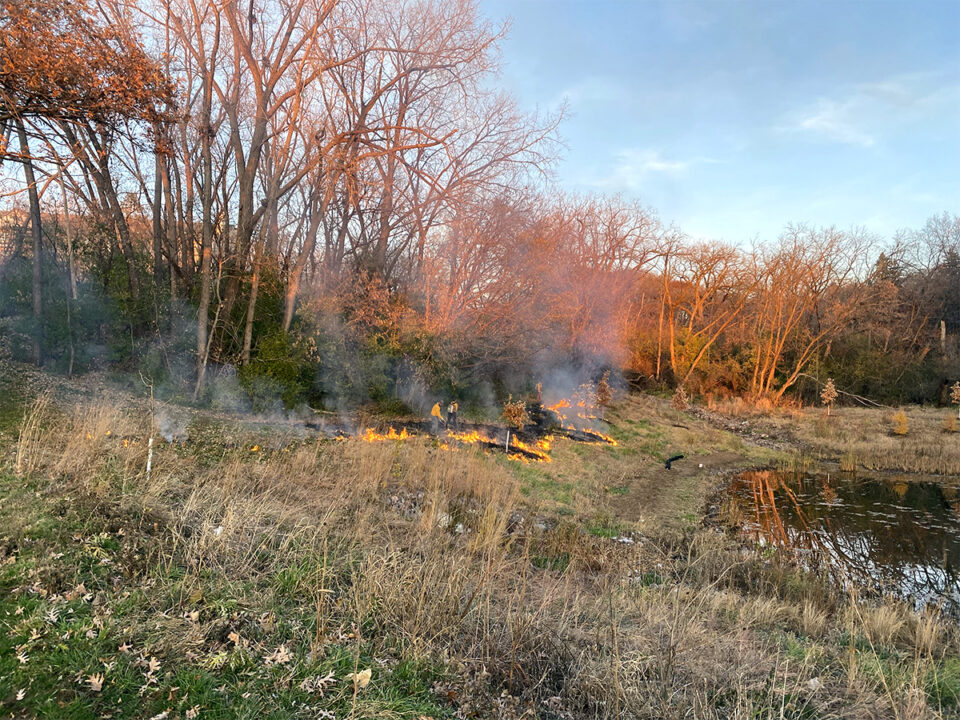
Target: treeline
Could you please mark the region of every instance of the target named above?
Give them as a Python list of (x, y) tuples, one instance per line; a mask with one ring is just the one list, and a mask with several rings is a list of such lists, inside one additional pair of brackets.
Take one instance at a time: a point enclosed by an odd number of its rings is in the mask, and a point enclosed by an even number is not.
[(218, 383), (235, 369), (245, 390), (260, 406), (279, 396), (288, 404), (407, 403), (436, 391), (485, 403), (498, 394), (521, 391), (549, 374), (578, 378), (619, 365), (644, 382), (781, 401), (787, 393), (814, 394), (816, 378), (834, 377), (841, 389), (882, 399), (936, 400), (941, 383), (960, 374), (956, 349), (960, 317), (960, 219), (945, 215), (887, 242), (881, 255), (878, 241), (858, 232), (789, 227), (779, 239), (753, 249), (693, 241), (640, 205), (617, 197), (577, 197), (556, 192), (547, 183), (561, 117), (525, 113), (495, 85), (502, 29), (485, 23), (470, 0), (382, 3), (375, 0), (162, 0), (79, 2), (3, 0), (0, 18), (0, 157), (7, 208), (0, 221), (0, 312), (11, 319), (15, 351), (71, 373), (101, 361), (140, 369), (184, 395), (218, 401)]

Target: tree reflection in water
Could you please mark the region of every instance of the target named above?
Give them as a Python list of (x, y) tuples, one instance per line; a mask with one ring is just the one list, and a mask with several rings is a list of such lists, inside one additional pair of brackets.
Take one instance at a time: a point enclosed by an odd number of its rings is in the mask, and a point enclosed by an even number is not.
[(960, 618), (960, 494), (957, 489), (933, 483), (896, 481), (771, 471), (746, 472), (733, 482), (723, 505), (723, 517), (759, 543), (790, 550), (806, 568), (825, 571), (845, 586), (856, 585), (861, 591), (891, 593), (913, 601), (918, 608), (928, 604), (941, 605), (949, 613)]

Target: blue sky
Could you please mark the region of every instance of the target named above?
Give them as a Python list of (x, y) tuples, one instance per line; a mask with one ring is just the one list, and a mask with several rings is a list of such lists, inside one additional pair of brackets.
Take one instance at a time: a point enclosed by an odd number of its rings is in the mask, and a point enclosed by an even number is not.
[(502, 46), (502, 83), (528, 108), (551, 109), (567, 101), (569, 115), (561, 129), (567, 149), (555, 172), (558, 184), (574, 191), (616, 192), (639, 199), (691, 235), (743, 243), (775, 237), (789, 221), (863, 228), (886, 237), (904, 227), (920, 227), (931, 214), (960, 209), (960, 0), (934, 2), (729, 0), (655, 2), (651, 0), (479, 0), (480, 11), (495, 22), (511, 18), (511, 29)]

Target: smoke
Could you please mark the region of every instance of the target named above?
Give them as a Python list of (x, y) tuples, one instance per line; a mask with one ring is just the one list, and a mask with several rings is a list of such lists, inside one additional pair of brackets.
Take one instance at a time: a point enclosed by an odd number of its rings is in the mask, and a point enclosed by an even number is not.
[(170, 444), (186, 441), (188, 434), (187, 430), (189, 421), (184, 415), (178, 414), (174, 414), (170, 411), (165, 409), (159, 412), (156, 418), (156, 427), (160, 434)]

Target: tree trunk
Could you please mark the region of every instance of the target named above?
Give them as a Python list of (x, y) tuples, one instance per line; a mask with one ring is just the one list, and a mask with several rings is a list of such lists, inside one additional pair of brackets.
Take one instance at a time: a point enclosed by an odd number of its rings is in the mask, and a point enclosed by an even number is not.
[(62, 171), (59, 176), (59, 182), (64, 206), (68, 261), (69, 287), (69, 296), (74, 302), (77, 298), (76, 278), (73, 241), (73, 229), (68, 200)]
[(34, 363), (39, 367), (42, 363), (43, 325), (42, 320), (42, 242), (41, 212), (37, 187), (26, 134), (22, 121), (17, 120), (17, 128), (28, 191), (32, 236), (32, 298), (33, 314), (35, 326), (33, 336), (33, 355)]
[(260, 259), (255, 260), (251, 283), (251, 293), (246, 316), (241, 363), (245, 365), (249, 364), (251, 356), (253, 325), (255, 317), (255, 310), (260, 280)]
[(296, 305), (296, 301), (302, 275), (306, 265), (312, 257), (316, 247), (316, 241), (320, 226), (322, 211), (318, 209), (311, 215), (304, 244), (296, 261), (290, 269), (284, 300), (283, 332), (288, 332), (291, 325)]
[[(153, 232), (153, 272), (155, 286), (159, 289), (163, 284), (163, 257), (162, 246), (163, 242), (162, 203), (162, 195), (163, 187), (162, 176), (164, 172), (163, 154), (157, 148), (154, 153), (154, 191), (152, 212)], [(155, 133), (159, 133), (159, 129), (155, 129)]]
[(172, 302), (177, 296), (177, 250), (178, 246), (177, 235), (177, 217), (173, 193), (173, 184), (171, 178), (171, 163), (168, 158), (163, 162), (161, 179), (164, 207), (166, 218), (166, 253), (170, 284), (170, 296)]
[(201, 289), (198, 310), (197, 333), (197, 360), (198, 364), (197, 381), (194, 393), (195, 400), (203, 391), (207, 356), (209, 311), (212, 285), (211, 262), (213, 235), (212, 207), (213, 199), (213, 178), (210, 119), (212, 102), (212, 85), (209, 79), (205, 77), (204, 90), (204, 99), (201, 113), (202, 127), (201, 147), (203, 183), (201, 190), (202, 220), (201, 249)]

